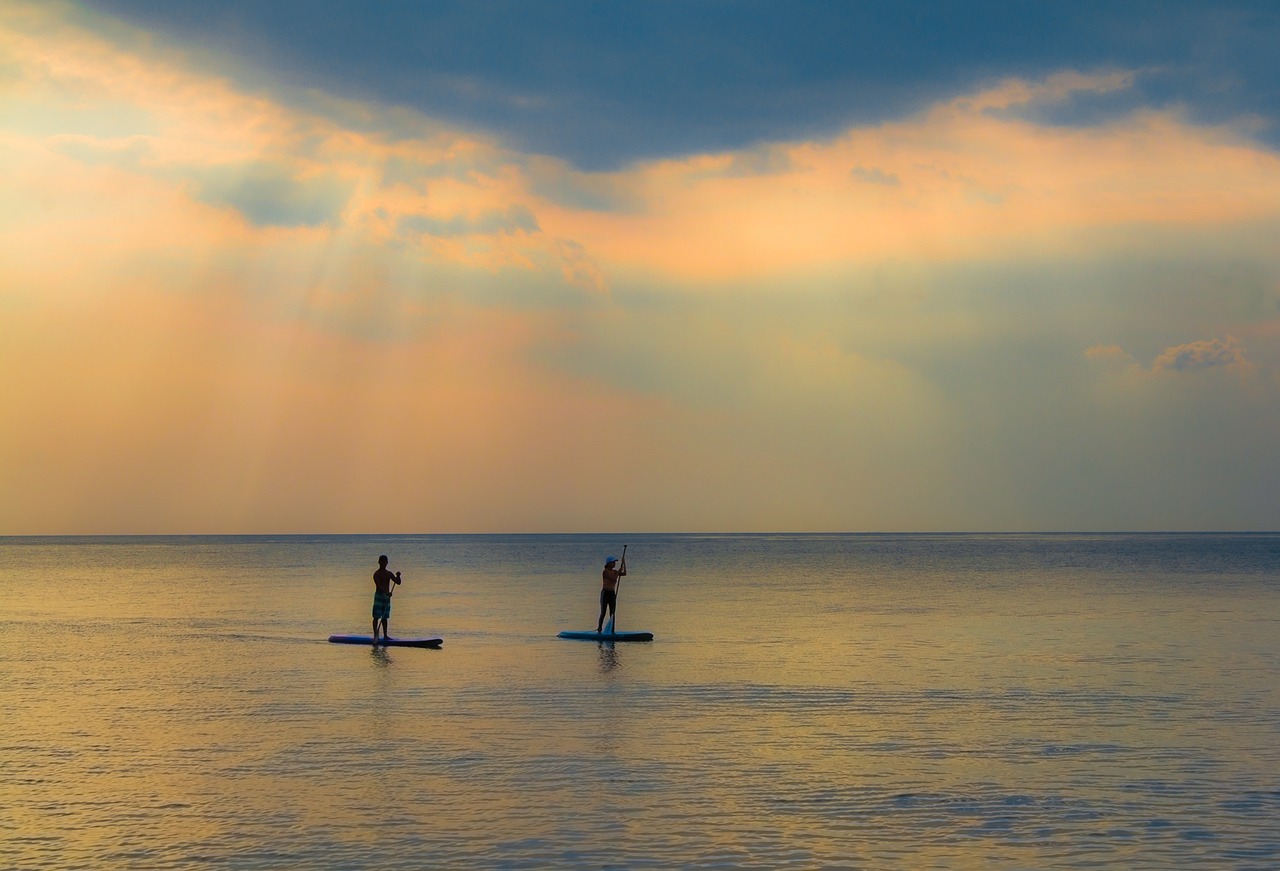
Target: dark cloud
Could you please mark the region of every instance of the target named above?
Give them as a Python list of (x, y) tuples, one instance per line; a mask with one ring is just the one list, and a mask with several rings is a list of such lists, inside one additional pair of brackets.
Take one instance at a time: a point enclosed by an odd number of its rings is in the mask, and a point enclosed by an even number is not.
[(528, 167), (531, 191), (538, 196), (570, 208), (598, 212), (635, 213), (643, 208), (643, 200), (638, 194), (614, 175), (602, 173), (586, 173), (578, 172), (559, 162), (542, 159), (531, 160)]
[(1053, 123), (1085, 124), (1140, 105), (1179, 106), (1197, 120), (1216, 122), (1248, 115), (1261, 119), (1261, 135), (1280, 144), (1280, 71), (1274, 48), (1280, 40), (1280, 6), (1260, 0), (1137, 0), (1121, 4), (1058, 0), (1039, 3), (951, 0), (782, 3), (763, 0), (705, 0), (695, 3), (587, 0), (452, 0), (364, 4), (340, 0), (224, 0), (83, 0), (88, 6), (126, 19), (225, 58), (225, 72), (267, 87), (311, 88), (418, 109), (432, 117), (498, 135), (517, 149), (560, 157), (583, 169), (614, 169), (635, 160), (833, 134), (849, 125), (898, 118), (936, 101), (1007, 76), (1038, 77), (1060, 70), (1131, 69), (1145, 72), (1130, 93), (1081, 97), (1053, 107), (1030, 107)]

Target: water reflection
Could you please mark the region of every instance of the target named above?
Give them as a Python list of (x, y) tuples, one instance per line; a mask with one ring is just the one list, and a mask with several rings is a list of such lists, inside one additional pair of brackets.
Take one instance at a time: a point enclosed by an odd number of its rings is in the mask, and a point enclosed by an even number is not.
[[(550, 634), (577, 605), (578, 575), (526, 572), (529, 555), (499, 537), (453, 543), (459, 562), (440, 565), (432, 616), (458, 641), (441, 652), (344, 647), (320, 640), (336, 628), (364, 629), (366, 540), (353, 540), (350, 557), (317, 555), (316, 543), (172, 544), (156, 557), (107, 545), (47, 544), (18, 553), (0, 538), (0, 807), (0, 868), (139, 867), (369, 868), (462, 867), (930, 867), (1278, 868), (1280, 745), (1276, 740), (1280, 535), (1264, 540), (1268, 553), (1211, 573), (1160, 538), (1145, 562), (1104, 540), (1101, 553), (1053, 536), (988, 554), (977, 537), (806, 540), (670, 538), (663, 571), (631, 592), (638, 619), (661, 632), (662, 645), (551, 641)], [(308, 592), (305, 608), (260, 583), (264, 566), (311, 565), (295, 582)], [(65, 588), (53, 621), (29, 576), (57, 574)], [(556, 538), (533, 563), (555, 567), (584, 547)], [(154, 589), (176, 565), (190, 581), (160, 602)], [(829, 597), (833, 577), (849, 591), (844, 603)], [(59, 644), (31, 643), (50, 624)], [(421, 544), (424, 563), (449, 542)], [(588, 643), (597, 643), (596, 679), (591, 681)], [(734, 620), (705, 618), (730, 603)]]
[(621, 661), (615, 647), (615, 643), (611, 641), (600, 641), (598, 644), (599, 655), (598, 666), (600, 673), (606, 673), (610, 672), (621, 665)]

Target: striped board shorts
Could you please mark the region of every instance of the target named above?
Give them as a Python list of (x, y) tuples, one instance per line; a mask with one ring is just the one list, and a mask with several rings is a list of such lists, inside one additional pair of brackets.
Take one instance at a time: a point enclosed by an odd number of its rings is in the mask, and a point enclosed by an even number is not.
[(375, 592), (373, 601), (372, 614), (373, 619), (377, 620), (384, 619), (389, 619), (391, 611), (391, 597), (390, 593)]

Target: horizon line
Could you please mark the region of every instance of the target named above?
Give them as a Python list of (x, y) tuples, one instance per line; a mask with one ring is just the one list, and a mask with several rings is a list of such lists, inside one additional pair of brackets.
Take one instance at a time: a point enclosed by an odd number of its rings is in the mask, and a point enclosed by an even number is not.
[(624, 536), (647, 537), (670, 536), (868, 536), (921, 536), (1036, 535), (1053, 536), (1086, 535), (1116, 536), (1135, 535), (1280, 535), (1280, 529), (1136, 529), (1114, 530), (1087, 529), (1039, 530), (989, 530), (835, 530), (783, 531), (779, 530), (735, 531), (631, 531), (493, 532), (166, 532), (64, 533), (0, 533), (0, 539), (143, 538), (234, 538), (399, 537), (579, 537)]

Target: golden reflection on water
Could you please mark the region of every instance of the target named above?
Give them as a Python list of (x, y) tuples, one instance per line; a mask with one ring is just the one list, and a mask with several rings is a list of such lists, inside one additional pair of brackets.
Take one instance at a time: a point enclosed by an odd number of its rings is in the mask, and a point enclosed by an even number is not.
[[(310, 549), (244, 547), (233, 558), (172, 548), (4, 550), (0, 570), (3, 610), (0, 742), (0, 867), (319, 867), (778, 866), (1035, 867), (1092, 863), (1142, 868), (1206, 861), (1230, 868), (1229, 844), (1264, 864), (1276, 857), (1264, 833), (1276, 816), (1275, 665), (1280, 597), (1272, 584), (1239, 581), (1234, 595), (1190, 582), (1153, 590), (1034, 570), (963, 578), (937, 572), (888, 579), (847, 559), (771, 576), (704, 565), (645, 573), (642, 548), (619, 606), (618, 628), (653, 630), (656, 642), (613, 645), (555, 639), (558, 629), (581, 628), (594, 619), (594, 576), (504, 572), (501, 588), (485, 586), (491, 570), (424, 569), (397, 599), (392, 634), (443, 634), (443, 651), (326, 645), (331, 632), (363, 631), (369, 602), (362, 553), (308, 562)], [(29, 577), (60, 577), (56, 598)]]

